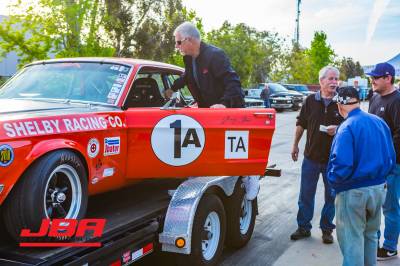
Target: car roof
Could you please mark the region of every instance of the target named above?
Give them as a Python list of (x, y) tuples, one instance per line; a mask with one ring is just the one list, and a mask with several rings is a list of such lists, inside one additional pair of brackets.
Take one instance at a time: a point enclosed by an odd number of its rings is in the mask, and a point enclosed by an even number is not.
[(143, 66), (151, 66), (164, 68), (175, 69), (173, 70), (183, 71), (184, 69), (180, 67), (173, 65), (165, 63), (155, 61), (140, 59), (127, 58), (107, 57), (78, 57), (74, 58), (68, 58), (52, 59), (46, 60), (36, 61), (25, 66), (41, 64), (59, 63), (80, 62), (109, 63), (122, 64), (132, 66), (138, 65)]

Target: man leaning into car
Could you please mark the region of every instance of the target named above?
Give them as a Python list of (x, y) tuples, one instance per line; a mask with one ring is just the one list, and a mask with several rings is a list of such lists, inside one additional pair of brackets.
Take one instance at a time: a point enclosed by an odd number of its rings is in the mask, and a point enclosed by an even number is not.
[(176, 28), (174, 32), (175, 40), (175, 46), (183, 56), (183, 60), (185, 65), (185, 71), (183, 75), (175, 81), (171, 89), (166, 91), (167, 98), (171, 96), (173, 92), (183, 88), (186, 84), (199, 107), (224, 108), (238, 108), (245, 107), (244, 102), (244, 93), (242, 89), (239, 77), (233, 69), (227, 56), (220, 48), (202, 42), (199, 31), (194, 25), (189, 22), (184, 22)]
[(307, 130), (307, 137), (301, 171), (301, 182), (300, 193), (298, 201), (298, 209), (297, 219), (298, 229), (289, 237), (293, 240), (297, 240), (311, 236), (311, 222), (314, 212), (314, 206), (316, 190), (320, 174), (322, 174), (325, 190), (325, 203), (322, 210), (320, 222), (323, 243), (328, 244), (333, 243), (332, 231), (335, 227), (333, 220), (335, 214), (334, 201), (334, 196), (326, 176), (326, 170), (331, 144), (337, 127), (343, 120), (338, 111), (338, 107), (332, 100), (335, 94), (338, 83), (339, 71), (336, 67), (326, 66), (319, 71), (319, 80), (321, 88), (316, 94), (309, 95), (306, 99), (297, 118), (295, 138), (291, 155), (293, 160), (297, 162), (299, 150), (298, 145), (304, 131)]

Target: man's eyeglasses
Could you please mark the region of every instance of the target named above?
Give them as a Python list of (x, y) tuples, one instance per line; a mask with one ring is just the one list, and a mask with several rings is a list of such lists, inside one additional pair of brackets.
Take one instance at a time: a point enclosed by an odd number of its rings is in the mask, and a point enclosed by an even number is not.
[(187, 38), (185, 38), (181, 40), (177, 40), (176, 43), (177, 45), (181, 45), (183, 42), (187, 40)]
[(368, 77), (372, 80), (377, 80), (382, 78), (386, 78), (387, 76), (388, 75), (384, 75), (382, 76), (375, 76), (377, 77), (372, 76)]

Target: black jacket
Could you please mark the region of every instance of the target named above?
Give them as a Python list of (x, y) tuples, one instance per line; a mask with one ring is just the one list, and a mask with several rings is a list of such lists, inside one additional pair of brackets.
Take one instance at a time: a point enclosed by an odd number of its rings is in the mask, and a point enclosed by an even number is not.
[(390, 128), (396, 153), (396, 163), (400, 165), (400, 92), (396, 90), (392, 93), (388, 95), (382, 96), (377, 93), (374, 94), (371, 99), (369, 105), (369, 112), (378, 116), (385, 120), (389, 127)]
[(193, 71), (192, 56), (184, 56), (185, 71), (183, 75), (174, 82), (172, 89), (175, 91), (182, 88), (187, 85), (192, 95), (196, 101), (199, 107), (209, 107), (215, 104), (223, 104), (227, 107), (235, 107), (237, 108), (244, 107), (244, 93), (241, 87), (240, 79), (237, 74), (232, 68), (228, 58), (222, 50), (214, 46), (206, 44), (202, 42), (200, 46), (200, 54), (195, 60), (197, 68), (198, 86), (193, 75)]
[(320, 132), (320, 125), (328, 126), (331, 125), (339, 125), (344, 120), (339, 113), (336, 103), (332, 102), (326, 107), (319, 91), (315, 94), (309, 95), (305, 100), (297, 120), (296, 125), (299, 125), (307, 130), (307, 136), (304, 154), (305, 157), (316, 162), (322, 163), (326, 163), (328, 162), (330, 150), (333, 139), (333, 137), (324, 132)]

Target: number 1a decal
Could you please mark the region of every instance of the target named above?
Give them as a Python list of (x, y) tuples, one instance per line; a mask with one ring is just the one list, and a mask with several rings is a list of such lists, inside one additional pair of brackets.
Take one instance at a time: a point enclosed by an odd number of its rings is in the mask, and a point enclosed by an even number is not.
[(204, 147), (205, 141), (204, 129), (202, 127), (197, 121), (190, 117), (183, 115), (171, 115), (160, 120), (155, 127), (152, 133), (151, 140), (151, 144), (154, 152), (160, 160), (167, 164), (175, 166), (180, 166), (188, 164), (196, 160), (201, 153)]

